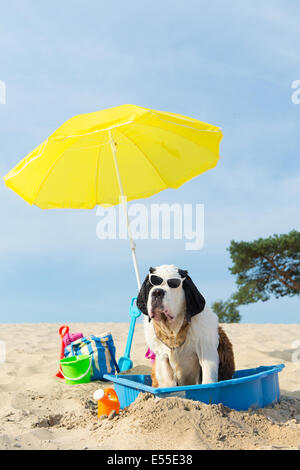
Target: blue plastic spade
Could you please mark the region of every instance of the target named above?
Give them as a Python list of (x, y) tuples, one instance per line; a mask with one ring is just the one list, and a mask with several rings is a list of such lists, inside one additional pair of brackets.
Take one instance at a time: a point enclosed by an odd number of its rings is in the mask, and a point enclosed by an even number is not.
[(130, 353), (132, 342), (135, 327), (136, 319), (141, 315), (141, 311), (137, 308), (136, 302), (137, 298), (133, 297), (130, 307), (129, 314), (131, 318), (129, 330), (127, 340), (124, 356), (123, 356), (119, 359), (118, 364), (121, 373), (132, 368), (133, 367), (133, 363), (131, 359), (130, 358)]

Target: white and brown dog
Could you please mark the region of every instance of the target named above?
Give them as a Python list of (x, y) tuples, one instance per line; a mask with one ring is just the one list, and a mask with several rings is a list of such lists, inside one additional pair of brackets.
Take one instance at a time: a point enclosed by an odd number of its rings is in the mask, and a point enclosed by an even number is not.
[(189, 276), (187, 271), (182, 270), (173, 265), (163, 265), (156, 268), (151, 268), (140, 290), (137, 301), (138, 308), (149, 318), (145, 318), (145, 336), (148, 346), (157, 355), (152, 370), (152, 386), (157, 387), (172, 387), (177, 386), (213, 383), (222, 380), (231, 379), (235, 369), (232, 346), (224, 331), (218, 325), (218, 318), (206, 304), (205, 300)]

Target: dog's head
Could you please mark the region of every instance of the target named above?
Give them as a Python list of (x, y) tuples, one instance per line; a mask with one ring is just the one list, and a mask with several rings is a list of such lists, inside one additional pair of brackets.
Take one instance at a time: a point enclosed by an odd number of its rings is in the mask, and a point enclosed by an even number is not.
[(158, 267), (149, 269), (149, 273), (146, 277), (138, 295), (137, 304), (142, 313), (149, 316), (149, 322), (152, 318), (156, 321), (166, 321), (173, 322), (180, 313), (184, 312), (188, 321), (190, 321), (191, 317), (201, 312), (205, 306), (205, 300), (189, 276), (187, 271), (179, 269), (173, 265), (163, 265)]

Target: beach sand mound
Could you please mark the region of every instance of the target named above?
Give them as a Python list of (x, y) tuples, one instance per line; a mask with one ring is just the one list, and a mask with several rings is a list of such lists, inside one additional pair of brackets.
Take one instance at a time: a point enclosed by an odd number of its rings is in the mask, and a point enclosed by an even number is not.
[(93, 448), (113, 450), (126, 449), (180, 450), (239, 449), (300, 449), (300, 400), (287, 397), (282, 398), (281, 402), (273, 407), (239, 412), (220, 405), (207, 405), (203, 403), (175, 397), (160, 399), (146, 393), (140, 395), (130, 406), (121, 411), (119, 415), (97, 418), (97, 406), (93, 401), (82, 399), (76, 411), (48, 415), (41, 417), (32, 423), (32, 428), (39, 430), (44, 434), (48, 432), (57, 439), (64, 432), (75, 433), (79, 436), (85, 436), (85, 441), (90, 443), (84, 448)]
[(91, 400), (82, 400), (80, 409), (75, 412), (49, 415), (41, 418), (32, 424), (33, 428), (47, 429), (56, 434), (64, 430), (75, 431), (81, 435), (89, 436), (93, 448), (113, 450), (122, 449), (190, 450), (229, 449), (300, 449), (300, 399), (284, 397), (275, 407), (239, 412), (220, 405), (209, 405), (176, 397), (160, 399), (146, 393), (139, 396), (136, 401), (113, 417), (97, 418), (97, 408)]
[(296, 399), (285, 398), (277, 406), (258, 410), (250, 410), (246, 412), (238, 412), (220, 405), (209, 405), (175, 397), (162, 399), (158, 399), (149, 394), (141, 394), (133, 404), (122, 411), (120, 415), (112, 420), (101, 420), (99, 426), (95, 431), (99, 444), (103, 447), (110, 449), (250, 449), (292, 448), (298, 449), (300, 445), (300, 400)]

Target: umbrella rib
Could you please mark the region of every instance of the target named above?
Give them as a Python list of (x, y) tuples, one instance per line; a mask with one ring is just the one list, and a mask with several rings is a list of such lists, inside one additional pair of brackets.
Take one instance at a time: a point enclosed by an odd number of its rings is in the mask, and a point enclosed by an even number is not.
[(49, 139), (47, 139), (39, 146), (42, 147), (42, 148), (39, 154), (33, 157), (28, 161), (17, 171), (12, 174), (7, 178), (5, 175), (4, 180), (9, 180), (7, 179), (13, 178), (23, 171), (25, 167), (27, 167), (30, 163), (36, 159), (41, 157), (44, 152), (47, 145), (49, 141)]
[(168, 187), (168, 185), (156, 167), (149, 159), (143, 150), (138, 146), (134, 140), (127, 135), (119, 131), (118, 131), (121, 135), (129, 140), (140, 152), (148, 162), (149, 164), (155, 171), (166, 187), (167, 189)]
[[(116, 128), (123, 127), (129, 124), (135, 125), (137, 124), (134, 120), (130, 120), (128, 121), (122, 122), (103, 129), (99, 129), (94, 131), (86, 132), (84, 134), (64, 135), (53, 137), (50, 136), (47, 140), (54, 141), (52, 142), (64, 140), (69, 138), (78, 137), (83, 137), (97, 133), (104, 132), (108, 132), (112, 129)], [(147, 111), (144, 115), (139, 118), (143, 122), (151, 117), (151, 116), (146, 117), (147, 114), (151, 114), (152, 112), (151, 110), (147, 110)], [(101, 144), (102, 145), (106, 145), (106, 141), (105, 143)]]
[(56, 141), (64, 140), (64, 139), (76, 137), (83, 137), (97, 133), (108, 131), (111, 129), (124, 126), (128, 124), (135, 122), (131, 120), (129, 121), (123, 122), (119, 124), (114, 125), (104, 129), (100, 129), (82, 134), (66, 135), (65, 135), (54, 137), (51, 140), (55, 142)]

